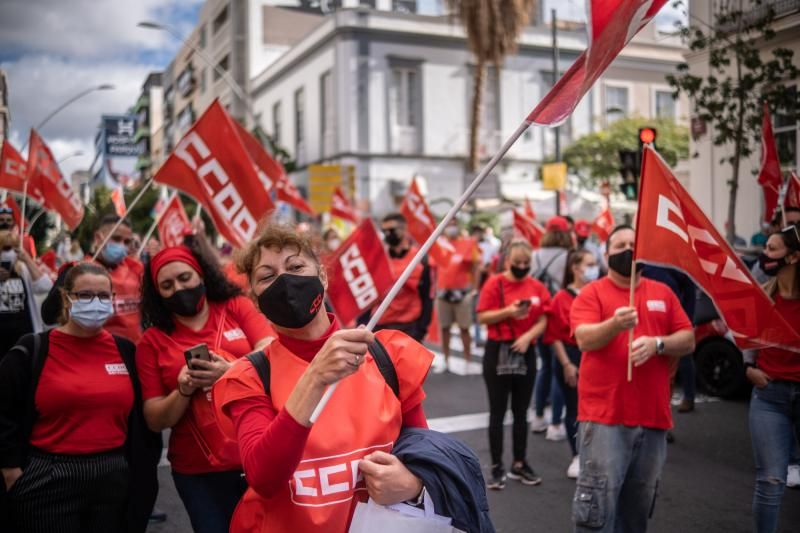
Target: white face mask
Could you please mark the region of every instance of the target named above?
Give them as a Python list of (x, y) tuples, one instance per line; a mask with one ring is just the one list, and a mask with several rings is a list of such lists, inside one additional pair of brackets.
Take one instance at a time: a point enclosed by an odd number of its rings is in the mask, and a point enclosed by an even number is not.
[(114, 311), (112, 301), (102, 302), (97, 298), (93, 298), (90, 302), (83, 302), (76, 300), (71, 300), (71, 307), (69, 311), (70, 317), (79, 325), (87, 329), (92, 330), (101, 328), (112, 315)]
[(329, 250), (334, 250), (338, 249), (341, 244), (341, 240), (339, 239), (330, 239), (328, 242), (328, 246)]
[(597, 280), (599, 277), (599, 268), (596, 264), (595, 266), (589, 266), (584, 269), (582, 277), (585, 282), (589, 282)]
[(17, 252), (13, 250), (7, 250), (0, 252), (0, 262), (8, 262), (12, 265), (16, 262), (17, 258)]

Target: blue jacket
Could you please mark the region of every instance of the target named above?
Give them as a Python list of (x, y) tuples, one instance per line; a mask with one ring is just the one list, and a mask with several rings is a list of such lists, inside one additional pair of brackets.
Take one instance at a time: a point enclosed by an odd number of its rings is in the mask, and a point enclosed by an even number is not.
[(421, 479), (434, 504), (435, 513), (452, 518), (452, 525), (468, 533), (494, 533), (495, 531), (490, 519), (485, 486), (479, 461), (473, 452), (462, 442), (448, 435), (427, 429), (413, 428), (404, 428), (401, 433), (392, 451), (412, 473)]

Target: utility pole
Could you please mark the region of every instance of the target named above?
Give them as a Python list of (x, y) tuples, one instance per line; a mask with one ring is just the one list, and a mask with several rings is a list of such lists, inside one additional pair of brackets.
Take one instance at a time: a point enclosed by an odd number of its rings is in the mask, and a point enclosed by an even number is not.
[[(551, 11), (552, 41), (552, 51), (553, 69), (552, 86), (554, 86), (559, 77), (559, 53), (557, 35), (557, 17), (556, 10), (554, 7)], [(555, 144), (555, 162), (561, 162), (560, 131), (560, 126), (553, 128)], [(560, 207), (561, 191), (557, 190), (555, 196), (555, 211), (556, 215), (561, 215)]]

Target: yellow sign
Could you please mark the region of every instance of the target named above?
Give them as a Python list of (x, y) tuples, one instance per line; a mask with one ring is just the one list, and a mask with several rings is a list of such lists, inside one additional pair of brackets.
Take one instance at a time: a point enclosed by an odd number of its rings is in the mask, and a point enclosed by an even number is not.
[(341, 186), (344, 193), (353, 199), (355, 193), (355, 168), (351, 165), (309, 165), (308, 169), (309, 175), (309, 202), (313, 209), (319, 213), (330, 211), (332, 194), (336, 187)]
[(566, 163), (561, 162), (559, 163), (547, 163), (542, 166), (543, 184), (543, 190), (559, 191), (564, 190), (566, 183), (567, 171), (567, 167)]

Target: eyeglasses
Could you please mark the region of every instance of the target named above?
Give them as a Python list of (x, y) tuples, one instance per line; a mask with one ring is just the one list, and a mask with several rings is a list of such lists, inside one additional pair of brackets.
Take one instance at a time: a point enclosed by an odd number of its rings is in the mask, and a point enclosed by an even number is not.
[(83, 303), (90, 303), (95, 297), (102, 303), (108, 303), (112, 301), (114, 294), (107, 292), (102, 292), (94, 293), (90, 291), (80, 291), (68, 293), (69, 295), (74, 296), (74, 300)]

